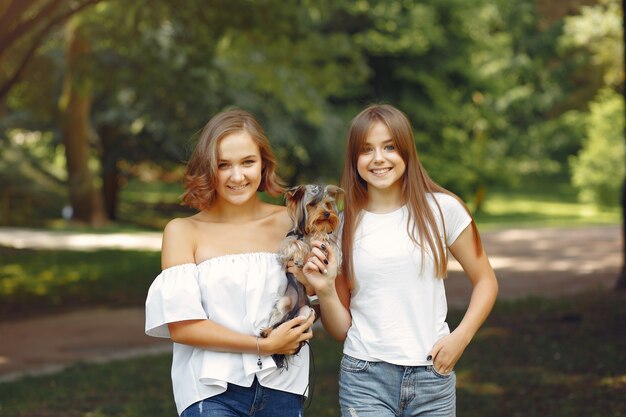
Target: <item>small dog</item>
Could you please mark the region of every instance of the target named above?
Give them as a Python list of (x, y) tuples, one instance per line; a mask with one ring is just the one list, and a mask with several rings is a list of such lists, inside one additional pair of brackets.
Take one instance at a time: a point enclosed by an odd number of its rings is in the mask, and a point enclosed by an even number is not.
[[(312, 184), (297, 186), (289, 189), (285, 195), (288, 212), (294, 224), (293, 228), (282, 242), (279, 251), (279, 259), (285, 270), (289, 261), (293, 261), (297, 267), (302, 267), (311, 251), (310, 241), (316, 240), (328, 242), (339, 266), (341, 262), (341, 252), (337, 245), (337, 233), (340, 222), (336, 201), (339, 194), (343, 193), (342, 189), (333, 185), (321, 185)], [(299, 316), (309, 317), (315, 312), (310, 305), (304, 286), (298, 282), (294, 274), (286, 272), (287, 286), (284, 294), (276, 301), (269, 319), (269, 326), (261, 331), (260, 337), (268, 337), (271, 331), (287, 321)], [(278, 368), (286, 367), (285, 355), (272, 355)]]

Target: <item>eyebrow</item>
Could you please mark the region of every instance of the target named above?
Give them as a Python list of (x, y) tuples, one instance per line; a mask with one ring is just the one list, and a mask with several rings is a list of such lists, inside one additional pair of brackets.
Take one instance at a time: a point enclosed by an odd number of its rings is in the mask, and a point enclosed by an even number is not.
[[(257, 155), (252, 154), (244, 157), (238, 160), (254, 159), (258, 157)], [(230, 160), (222, 159), (218, 159), (218, 161), (219, 163), (224, 162), (230, 162)]]
[[(385, 145), (389, 143), (393, 143), (393, 139), (391, 138), (382, 142), (383, 145)], [(368, 141), (366, 141), (362, 144), (365, 145), (372, 145), (372, 143)]]

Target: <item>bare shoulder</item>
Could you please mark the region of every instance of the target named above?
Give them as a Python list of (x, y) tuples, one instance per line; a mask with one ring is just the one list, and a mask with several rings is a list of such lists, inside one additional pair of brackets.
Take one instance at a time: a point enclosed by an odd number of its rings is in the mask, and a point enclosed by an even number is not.
[(169, 221), (165, 228), (163, 233), (161, 262), (163, 269), (173, 266), (188, 263), (195, 263), (195, 258), (194, 253), (196, 245), (196, 226), (192, 216), (185, 218), (177, 218)]
[(268, 214), (266, 215), (273, 216), (279, 218), (283, 217), (289, 219), (288, 213), (287, 212), (287, 208), (284, 206), (274, 204), (266, 203), (263, 206), (264, 211)]
[(175, 218), (169, 221), (166, 225), (164, 230), (164, 234), (176, 234), (182, 232), (188, 232), (195, 227), (193, 223), (193, 217), (187, 217), (183, 218)]
[(281, 231), (289, 231), (292, 227), (292, 221), (288, 214), (286, 207), (273, 204), (266, 204), (264, 208), (266, 211), (267, 215), (266, 219), (270, 222), (271, 226)]

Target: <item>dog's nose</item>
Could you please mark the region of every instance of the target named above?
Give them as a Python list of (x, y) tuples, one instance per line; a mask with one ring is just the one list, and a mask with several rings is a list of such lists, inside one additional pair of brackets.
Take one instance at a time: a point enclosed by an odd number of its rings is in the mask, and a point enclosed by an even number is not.
[(331, 217), (330, 216), (330, 212), (326, 211), (324, 213), (324, 217), (327, 218)]

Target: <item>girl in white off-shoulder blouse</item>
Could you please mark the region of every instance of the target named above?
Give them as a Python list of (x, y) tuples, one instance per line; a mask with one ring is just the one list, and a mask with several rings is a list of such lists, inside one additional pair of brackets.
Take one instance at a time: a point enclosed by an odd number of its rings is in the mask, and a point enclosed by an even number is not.
[[(183, 203), (200, 210), (194, 216), (171, 220), (164, 230), (162, 249), (162, 272), (151, 285), (146, 302), (146, 333), (151, 336), (171, 338), (174, 343), (172, 370), (173, 391), (178, 412), (182, 417), (209, 416), (300, 416), (308, 385), (309, 351), (306, 345), (294, 356), (301, 343), (311, 339), (313, 318), (298, 317), (283, 324), (264, 339), (256, 337), (262, 328), (266, 327), (274, 301), (285, 290), (285, 276), (276, 254), (281, 240), (292, 227), (285, 207), (261, 202), (256, 191), (264, 191), (273, 196), (279, 195), (282, 189), (275, 174), (275, 161), (265, 134), (252, 115), (242, 110), (230, 110), (214, 116), (204, 128), (186, 170)], [(333, 275), (337, 272), (333, 253), (320, 251), (321, 242), (317, 242), (305, 269), (306, 276), (318, 276), (325, 270)], [(277, 369), (272, 354), (290, 354), (288, 369)], [(290, 271), (302, 278), (302, 271), (290, 266)]]

